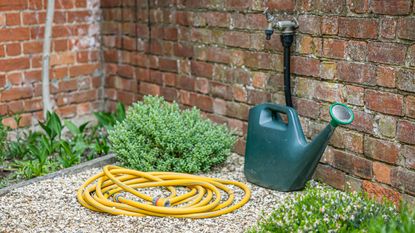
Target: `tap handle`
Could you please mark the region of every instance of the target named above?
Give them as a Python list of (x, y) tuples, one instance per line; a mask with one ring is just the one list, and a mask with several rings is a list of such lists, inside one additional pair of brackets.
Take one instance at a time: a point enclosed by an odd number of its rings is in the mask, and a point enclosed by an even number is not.
[(267, 7), (264, 11), (263, 13), (265, 16), (268, 22), (270, 22), (274, 20), (274, 18), (270, 12), (269, 13), (269, 8)]

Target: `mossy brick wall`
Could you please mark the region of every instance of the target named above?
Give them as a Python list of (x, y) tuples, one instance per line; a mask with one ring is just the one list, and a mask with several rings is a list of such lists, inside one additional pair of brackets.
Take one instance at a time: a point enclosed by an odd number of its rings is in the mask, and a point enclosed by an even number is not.
[(171, 101), (176, 101), (185, 106), (195, 106), (203, 110), (209, 118), (237, 130), (241, 138), (234, 149), (242, 155), (244, 151), (248, 112), (250, 107), (266, 101), (284, 104), (282, 50), (278, 35), (274, 35), (271, 41), (266, 41), (263, 31), (267, 24), (262, 12), (266, 6), (281, 16), (286, 13), (297, 17), (300, 24), (292, 51), (292, 82), (295, 105), (299, 112), (305, 133), (311, 139), (330, 121), (328, 107), (334, 101), (345, 102), (353, 108), (356, 118), (351, 127), (338, 127), (316, 173), (317, 178), (339, 189), (345, 189), (349, 186), (355, 190), (364, 190), (380, 197), (384, 196), (395, 201), (402, 199), (414, 200), (415, 191), (415, 5), (413, 0), (271, 0), (267, 1), (251, 0), (166, 0), (150, 1), (150, 7), (145, 0), (102, 0), (103, 20), (102, 29), (106, 79), (105, 97), (108, 108), (112, 108), (116, 100), (128, 103), (138, 100), (144, 95), (161, 95)]
[[(51, 91), (53, 102), (58, 113), (64, 117), (75, 117), (90, 114), (93, 110), (98, 108), (99, 100), (99, 89), (102, 79), (99, 56), (100, 46), (100, 26), (99, 22), (100, 14), (99, 0), (56, 0), (56, 7), (53, 32), (50, 75), (51, 79)], [(34, 125), (42, 118), (41, 75), (42, 53), (47, 0), (0, 0), (0, 115), (11, 115), (19, 113), (22, 118), (20, 127)], [(15, 121), (9, 117), (2, 122), (16, 128)]]

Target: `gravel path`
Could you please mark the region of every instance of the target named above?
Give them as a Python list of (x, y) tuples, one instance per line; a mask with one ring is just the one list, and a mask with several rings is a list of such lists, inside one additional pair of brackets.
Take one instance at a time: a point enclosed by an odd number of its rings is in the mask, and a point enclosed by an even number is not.
[[(254, 224), (260, 218), (262, 213), (268, 213), (289, 194), (265, 189), (248, 183), (252, 193), (250, 201), (244, 206), (233, 213), (210, 219), (184, 219), (149, 217), (112, 216), (105, 214), (93, 212), (81, 206), (76, 200), (76, 191), (83, 182), (92, 175), (97, 173), (100, 169), (91, 169), (74, 175), (45, 180), (32, 185), (17, 189), (0, 198), (0, 232), (86, 232), (190, 232), (242, 232)], [(216, 177), (240, 181), (247, 183), (243, 174), (243, 157), (233, 154), (224, 165), (205, 175), (211, 177)]]

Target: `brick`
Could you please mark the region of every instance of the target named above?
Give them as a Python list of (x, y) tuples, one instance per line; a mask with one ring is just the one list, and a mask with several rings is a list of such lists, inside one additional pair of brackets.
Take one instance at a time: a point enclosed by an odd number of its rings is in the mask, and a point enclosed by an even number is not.
[(250, 40), (250, 33), (234, 31), (228, 31), (223, 34), (223, 43), (228, 46), (235, 47), (245, 48), (249, 48), (253, 45), (252, 44)]
[(415, 94), (415, 80), (414, 75), (415, 77), (415, 71), (413, 70), (406, 70), (400, 69), (397, 73), (397, 85), (398, 89), (410, 92), (414, 92)]
[(160, 95), (164, 97), (167, 101), (171, 101), (169, 102), (175, 101), (177, 102), (179, 95), (178, 90), (174, 88), (168, 87), (161, 87), (160, 90)]
[(392, 164), (396, 164), (398, 160), (399, 152), (399, 146), (398, 146), (394, 143), (387, 141), (373, 138), (369, 137), (365, 137), (364, 144), (365, 151), (365, 155), (371, 158)]
[(320, 35), (321, 33), (321, 24), (322, 20), (321, 17), (312, 15), (300, 15), (298, 18), (299, 25), (299, 29), (298, 30), (303, 33), (311, 34), (316, 35)]
[(402, 152), (403, 156), (405, 159), (405, 167), (412, 169), (415, 169), (415, 147), (413, 146), (411, 146), (405, 145), (403, 150)]
[(398, 123), (397, 136), (398, 140), (403, 142), (411, 144), (415, 144), (415, 123), (410, 121), (404, 120), (400, 120)]
[(344, 100), (341, 85), (333, 83), (318, 81), (320, 82), (316, 82), (315, 87), (315, 97), (318, 99), (323, 100), (329, 102), (343, 102)]
[(251, 104), (259, 104), (263, 103), (268, 102), (271, 100), (271, 94), (267, 92), (255, 90), (248, 90), (248, 103)]
[(345, 96), (346, 102), (353, 105), (362, 106), (364, 105), (364, 88), (360, 87), (357, 86), (347, 85), (345, 89)]
[(259, 14), (257, 13), (253, 14), (247, 13), (248, 14), (233, 13), (231, 17), (232, 26), (236, 28), (247, 29), (262, 29), (266, 27), (267, 23), (266, 19), (263, 14)]
[(203, 111), (209, 112), (213, 112), (213, 99), (211, 97), (203, 95), (197, 95), (196, 98), (195, 103), (196, 107), (200, 108)]
[(291, 68), (292, 72), (299, 75), (318, 77), (320, 72), (320, 61), (317, 59), (294, 56), (292, 57)]
[(320, 105), (318, 102), (311, 100), (300, 98), (296, 98), (295, 101), (295, 106), (301, 116), (309, 117), (315, 119), (317, 119), (320, 113)]
[(371, 134), (373, 131), (373, 115), (362, 111), (355, 110), (354, 112), (355, 118), (351, 125), (349, 126), (348, 127), (367, 133)]
[(391, 171), (391, 167), (382, 163), (378, 162), (374, 162), (373, 165), (373, 172), (375, 180), (382, 183), (389, 184), (391, 183), (390, 176)]
[(272, 70), (276, 69), (280, 69), (283, 67), (279, 68), (277, 68), (276, 64), (283, 64), (279, 62), (281, 61), (281, 57), (276, 54), (264, 53), (245, 52), (244, 59), (244, 64), (249, 67), (254, 68), (265, 69)]
[(12, 44), (8, 44), (6, 47), (6, 52), (7, 56), (17, 56), (21, 54), (21, 45), (18, 43), (14, 43)]
[(21, 24), (21, 20), (20, 13), (10, 13), (6, 14), (6, 22), (7, 26), (16, 26)]
[(321, 12), (326, 13), (335, 14), (339, 14), (343, 12), (345, 8), (345, 1), (343, 0), (319, 0), (318, 3), (318, 8)]
[(383, 18), (381, 21), (380, 35), (384, 38), (390, 39), (394, 39), (396, 36), (396, 31), (397, 23), (396, 19), (392, 18)]
[(351, 59), (355, 61), (366, 61), (367, 57), (368, 51), (367, 43), (362, 41), (349, 41), (347, 44), (346, 52), (346, 56)]
[(296, 1), (290, 0), (269, 0), (267, 3), (267, 8), (268, 6), (270, 10), (275, 10), (287, 12), (292, 12), (294, 9), (294, 2)]
[(378, 33), (378, 24), (377, 20), (373, 19), (363, 18), (347, 18), (341, 17), (343, 18), (339, 18), (339, 32), (338, 34), (343, 37), (349, 37), (367, 39), (374, 39), (377, 37)]
[(396, 136), (397, 122), (396, 118), (393, 116), (380, 116), (379, 114), (375, 120), (377, 123), (378, 121), (378, 126), (376, 131), (380, 133), (380, 135), (391, 138), (393, 138)]
[(408, 52), (408, 57), (409, 65), (411, 66), (415, 66), (415, 45), (413, 45), (409, 47)]
[(410, 96), (406, 97), (406, 107), (405, 112), (406, 116), (413, 118), (415, 118), (415, 96)]
[(209, 87), (210, 85), (210, 92), (214, 98), (215, 97), (216, 97), (228, 100), (232, 99), (232, 91), (230, 86), (220, 82), (215, 81), (211, 81)]
[(24, 111), (32, 112), (35, 111), (39, 111), (43, 109), (43, 104), (42, 99), (30, 99), (25, 101), (24, 102)]
[(20, 41), (29, 40), (30, 38), (30, 32), (29, 28), (6, 28), (4, 29), (0, 29), (0, 42), (15, 41)]
[(415, 40), (415, 30), (406, 30), (409, 28), (415, 28), (415, 17), (403, 17), (399, 19), (397, 29), (398, 29), (397, 32), (398, 37), (402, 39)]
[(6, 72), (20, 70), (29, 68), (30, 64), (29, 62), (29, 58), (25, 57), (21, 58), (4, 59), (0, 60), (0, 72)]
[(338, 17), (328, 16), (324, 16), (322, 20), (321, 30), (322, 34), (332, 35), (336, 35), (338, 32)]
[(363, 134), (341, 128), (337, 128), (339, 129), (336, 129), (332, 136), (330, 140), (330, 144), (337, 148), (346, 149), (355, 152), (359, 153), (363, 153)]
[(226, 101), (222, 99), (216, 98), (215, 98), (213, 102), (213, 111), (215, 114), (224, 115), (226, 114)]
[(155, 96), (160, 94), (160, 86), (157, 85), (144, 82), (140, 82), (139, 87), (139, 92), (145, 95), (153, 95)]
[(314, 38), (308, 35), (297, 36), (297, 42), (296, 51), (303, 54), (308, 54), (321, 55), (322, 49), (322, 44), (321, 42), (322, 40), (318, 38)]
[(319, 164), (316, 170), (315, 175), (316, 179), (324, 182), (338, 189), (343, 190), (344, 190), (345, 186), (345, 174), (327, 165), (325, 165)]
[(244, 11), (252, 7), (253, 3), (253, 1), (251, 0), (245, 0), (247, 1), (239, 0), (229, 0), (225, 2), (224, 1), (224, 5), (227, 9), (234, 10), (239, 10)]
[(369, 85), (375, 85), (376, 83), (376, 72), (375, 67), (369, 64), (352, 63), (346, 62), (339, 62), (337, 65), (337, 75), (339, 79), (344, 81)]
[(335, 79), (337, 71), (337, 64), (333, 62), (322, 62), (320, 65), (320, 76), (322, 79), (326, 79), (331, 80)]
[(366, 90), (365, 95), (365, 102), (367, 107), (372, 110), (387, 114), (395, 115), (400, 116), (404, 114), (402, 114), (403, 108), (403, 97), (400, 95), (395, 94), (391, 93), (375, 91), (370, 90)]
[(396, 86), (396, 73), (394, 68), (382, 66), (378, 66), (377, 69), (376, 74), (377, 80), (377, 84), (381, 86), (393, 88)]
[(94, 64), (83, 64), (81, 65), (71, 66), (69, 70), (69, 74), (71, 77), (78, 76), (87, 75), (91, 75), (96, 71), (98, 70), (99, 66), (100, 65)]
[(351, 11), (359, 14), (368, 12), (369, 6), (368, 0), (348, 0), (348, 6), (350, 10)]
[(353, 159), (354, 155), (338, 150), (333, 150), (333, 166), (336, 168), (345, 172), (351, 172), (353, 169)]
[(192, 74), (197, 75), (195, 76), (206, 77), (208, 78), (212, 77), (213, 71), (213, 67), (211, 64), (203, 62), (192, 61), (191, 64), (191, 70)]
[(245, 102), (247, 101), (247, 92), (245, 88), (241, 85), (235, 85), (232, 87), (232, 91), (233, 97), (236, 101)]
[(385, 197), (387, 199), (396, 205), (399, 205), (401, 200), (401, 194), (398, 192), (394, 190), (376, 183), (368, 181), (363, 181), (362, 186), (363, 190), (367, 193), (368, 193), (370, 197), (374, 198), (379, 202), (383, 202)]
[(370, 3), (370, 10), (374, 13), (378, 14), (393, 15), (406, 15), (410, 13), (411, 9), (410, 10), (411, 4), (411, 0), (397, 0), (393, 1), (383, 0), (372, 0)]
[(412, 195), (415, 195), (415, 172), (414, 172), (400, 167), (396, 167), (392, 169), (391, 176), (391, 180), (392, 186), (399, 189)]
[(1, 101), (8, 101), (26, 98), (32, 97), (33, 92), (31, 87), (13, 87), (13, 88), (6, 90), (2, 91), (0, 95), (1, 95)]
[(27, 0), (17, 0), (13, 1), (1, 0), (0, 3), (0, 11), (20, 10), (23, 10), (27, 8)]
[(226, 109), (227, 107), (226, 115), (230, 117), (236, 118), (242, 120), (248, 120), (249, 106), (242, 103), (228, 102), (227, 103)]
[(353, 169), (353, 174), (359, 177), (366, 179), (371, 179), (373, 175), (372, 169), (372, 161), (360, 157), (354, 156), (352, 158)]
[(346, 41), (345, 40), (329, 39), (324, 39), (323, 42), (323, 54), (325, 57), (334, 58), (344, 58), (345, 56)]
[(391, 64), (397, 64), (395, 65), (403, 64), (405, 60), (406, 50), (406, 46), (400, 44), (390, 43), (374, 42), (370, 42), (368, 51), (369, 51), (368, 56), (369, 61)]

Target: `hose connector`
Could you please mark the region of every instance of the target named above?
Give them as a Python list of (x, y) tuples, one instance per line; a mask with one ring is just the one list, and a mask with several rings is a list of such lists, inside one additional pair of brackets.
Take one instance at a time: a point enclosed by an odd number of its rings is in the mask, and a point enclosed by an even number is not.
[(155, 197), (154, 199), (153, 197), (152, 203), (154, 206), (165, 207), (170, 207), (171, 204), (169, 200), (164, 198), (159, 197)]

